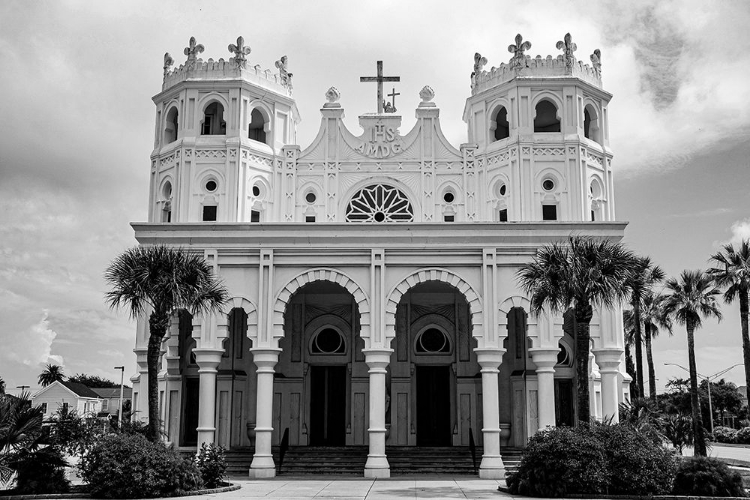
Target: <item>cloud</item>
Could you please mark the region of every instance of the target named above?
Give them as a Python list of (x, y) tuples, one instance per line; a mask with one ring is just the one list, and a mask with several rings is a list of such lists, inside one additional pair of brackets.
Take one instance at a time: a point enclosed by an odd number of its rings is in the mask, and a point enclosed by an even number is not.
[(32, 325), (24, 339), (23, 345), (24, 349), (16, 354), (22, 361), (22, 363), (28, 366), (39, 365), (50, 363), (63, 366), (64, 362), (62, 355), (52, 355), (52, 345), (58, 334), (49, 327), (48, 315), (48, 311), (44, 309), (42, 319), (37, 323)]
[(729, 242), (736, 245), (742, 242), (742, 240), (750, 239), (750, 218), (745, 219), (737, 221), (732, 224), (731, 229), (732, 235)]

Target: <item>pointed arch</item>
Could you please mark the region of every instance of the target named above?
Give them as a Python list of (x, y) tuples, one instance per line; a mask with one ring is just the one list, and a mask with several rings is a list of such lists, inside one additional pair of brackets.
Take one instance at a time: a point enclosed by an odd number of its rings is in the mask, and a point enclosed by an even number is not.
[(395, 338), (396, 316), (396, 311), (401, 298), (408, 290), (421, 283), (432, 281), (438, 281), (448, 284), (463, 294), (469, 306), (472, 326), (472, 336), (476, 338), (483, 337), (483, 310), (480, 296), (469, 283), (456, 274), (448, 270), (440, 268), (425, 268), (416, 271), (402, 279), (387, 295), (385, 313), (385, 337), (384, 342), (387, 346), (391, 339)]
[(351, 293), (357, 305), (360, 316), (360, 336), (365, 342), (365, 346), (369, 348), (370, 328), (370, 301), (359, 284), (340, 270), (329, 268), (316, 268), (302, 273), (291, 279), (276, 296), (273, 312), (273, 335), (274, 339), (284, 338), (284, 315), (288, 304), (294, 294), (305, 285), (317, 281), (328, 281), (339, 285)]

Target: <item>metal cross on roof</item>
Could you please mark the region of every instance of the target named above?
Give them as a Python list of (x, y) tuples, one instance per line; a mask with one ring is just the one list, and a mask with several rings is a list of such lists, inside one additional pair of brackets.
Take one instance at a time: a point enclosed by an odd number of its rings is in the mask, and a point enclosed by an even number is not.
[(400, 77), (389, 77), (383, 76), (383, 61), (377, 61), (377, 76), (373, 77), (360, 77), (360, 82), (377, 82), (377, 110), (378, 114), (382, 114), (384, 112), (383, 105), (383, 82), (400, 82)]

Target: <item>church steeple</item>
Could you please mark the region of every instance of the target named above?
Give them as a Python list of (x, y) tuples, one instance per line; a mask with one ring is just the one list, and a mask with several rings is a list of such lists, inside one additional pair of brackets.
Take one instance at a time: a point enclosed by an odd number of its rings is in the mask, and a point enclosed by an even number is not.
[(477, 153), (486, 165), (489, 185), (488, 202), (498, 221), (522, 221), (555, 220), (571, 221), (614, 220), (614, 207), (607, 117), (608, 105), (612, 95), (602, 89), (601, 70), (601, 53), (597, 48), (591, 56), (592, 66), (576, 59), (577, 46), (568, 32), (557, 44), (561, 54), (544, 58), (526, 55), (533, 45), (519, 34), (507, 49), (512, 55), (508, 62), (485, 71), (487, 59), (477, 52), (474, 57), (474, 71), (471, 75), (471, 93), (464, 111), (464, 120), (468, 126), (469, 142), (477, 145)]
[(177, 68), (168, 52), (164, 57), (162, 91), (153, 98), (156, 108), (155, 148), (152, 154), (151, 198), (149, 220), (153, 222), (254, 222), (269, 218), (274, 208), (272, 193), (276, 168), (284, 145), (296, 142), (296, 125), (301, 120), (292, 94), (292, 74), (288, 72), (288, 59), (283, 55), (275, 64), (278, 71), (264, 70), (248, 61), (251, 49), (241, 36), (227, 47), (231, 58), (205, 61), (199, 57), (206, 49), (192, 37), (183, 52), (187, 59)]

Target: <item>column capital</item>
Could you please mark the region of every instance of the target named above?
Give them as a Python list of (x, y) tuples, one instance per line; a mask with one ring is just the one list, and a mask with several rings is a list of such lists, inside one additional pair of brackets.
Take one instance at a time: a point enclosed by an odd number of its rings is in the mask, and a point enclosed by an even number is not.
[(474, 351), (476, 354), (478, 363), (482, 369), (497, 369), (502, 362), (502, 358), (506, 351), (505, 349), (499, 348), (475, 348)]
[(282, 350), (281, 348), (257, 347), (259, 348), (250, 348), (253, 358), (253, 363), (257, 366), (258, 371), (271, 370), (272, 373), (274, 368), (278, 362), (279, 356)]
[(386, 368), (390, 363), (391, 354), (393, 353), (393, 349), (387, 348), (372, 348), (370, 349), (363, 349), (362, 351), (365, 356), (365, 363), (371, 368)]
[(196, 349), (193, 349), (199, 369), (198, 370), (199, 373), (216, 372), (221, 360), (224, 350), (220, 349), (194, 348)]
[(537, 372), (540, 369), (553, 369), (557, 362), (557, 357), (560, 349), (540, 347), (530, 348), (528, 351), (532, 358), (532, 360), (537, 367)]
[(600, 373), (615, 372), (619, 372), (620, 362), (624, 350), (619, 348), (602, 348), (592, 350), (596, 362), (600, 369)]

